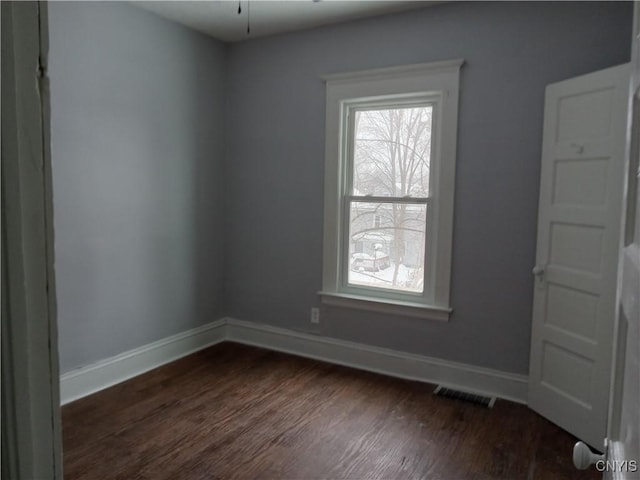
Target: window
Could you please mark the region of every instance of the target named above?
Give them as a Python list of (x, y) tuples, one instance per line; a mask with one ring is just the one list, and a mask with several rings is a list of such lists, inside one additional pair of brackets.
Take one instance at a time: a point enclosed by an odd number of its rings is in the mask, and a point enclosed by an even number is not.
[(443, 320), (448, 320), (451, 310), (449, 299), (459, 73), (462, 60), (327, 76), (324, 253), (322, 301), (328, 304)]

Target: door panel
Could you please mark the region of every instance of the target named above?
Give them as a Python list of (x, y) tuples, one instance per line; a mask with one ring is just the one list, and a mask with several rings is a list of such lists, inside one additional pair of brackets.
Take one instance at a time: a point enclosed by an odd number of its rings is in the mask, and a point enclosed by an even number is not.
[(555, 207), (566, 206), (573, 206), (596, 207), (605, 205), (607, 190), (608, 162), (606, 158), (597, 158), (584, 160), (566, 159), (560, 159), (555, 163), (554, 184), (552, 203)]
[(617, 259), (621, 222), (623, 162), (629, 65), (623, 65), (547, 86), (546, 95), (536, 260), (530, 367), (529, 404), (532, 408), (596, 448), (602, 449), (606, 426), (617, 274)]
[(546, 324), (568, 334), (580, 336), (582, 340), (594, 341), (596, 330), (599, 300), (599, 296), (589, 292), (559, 284), (548, 283), (545, 317)]
[(590, 89), (586, 91), (562, 96), (558, 102), (557, 143), (579, 139), (609, 137), (612, 120), (612, 111), (614, 88), (608, 87), (601, 90), (595, 89)]

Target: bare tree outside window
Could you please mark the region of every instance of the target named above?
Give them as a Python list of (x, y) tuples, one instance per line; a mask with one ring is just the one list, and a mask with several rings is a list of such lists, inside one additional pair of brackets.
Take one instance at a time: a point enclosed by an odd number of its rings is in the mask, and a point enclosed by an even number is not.
[[(414, 292), (424, 292), (424, 282), (426, 222), (428, 206), (433, 107), (428, 105), (414, 107), (362, 110), (354, 111), (352, 190), (353, 199), (350, 203), (349, 242), (350, 265), (348, 279), (349, 284)], [(366, 201), (367, 196), (378, 197), (375, 201)]]

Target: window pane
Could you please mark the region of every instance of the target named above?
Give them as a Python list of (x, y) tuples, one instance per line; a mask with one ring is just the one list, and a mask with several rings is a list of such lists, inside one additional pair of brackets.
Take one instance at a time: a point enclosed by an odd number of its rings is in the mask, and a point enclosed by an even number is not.
[(425, 234), (427, 206), (423, 204), (379, 203), (354, 202), (350, 204), (348, 279), (349, 285), (373, 287), (423, 293), (424, 288), (424, 272)]
[(429, 193), (429, 180), (433, 107), (430, 105), (418, 107), (355, 111), (354, 150), (353, 195), (365, 195), (402, 197), (406, 196), (427, 197)]

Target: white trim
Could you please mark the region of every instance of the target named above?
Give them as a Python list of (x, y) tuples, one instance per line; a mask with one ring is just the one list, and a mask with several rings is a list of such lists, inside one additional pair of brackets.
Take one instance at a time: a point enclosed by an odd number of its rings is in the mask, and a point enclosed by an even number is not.
[(119, 383), (197, 351), (225, 340), (225, 319), (216, 321), (137, 348), (98, 362), (63, 374), (60, 378), (60, 390), (61, 404), (65, 404)]
[(1, 367), (2, 478), (29, 479), (63, 479), (58, 381), (58, 344), (57, 339), (53, 245), (49, 98), (47, 67), (48, 55), (48, 19), (46, 2), (3, 2), (0, 10), (2, 17), (2, 90), (1, 94), (2, 112), (1, 138), (2, 148), (2, 218), (1, 223), (2, 263), (2, 300)]
[(431, 383), (488, 396), (494, 396), (523, 404), (527, 403), (527, 387), (528, 381), (526, 376), (455, 362), (342, 340), (229, 318), (223, 318), (214, 322), (135, 349), (85, 367), (64, 374), (61, 378), (61, 393), (62, 405), (109, 387), (207, 347), (226, 341), (230, 341), (264, 348), (399, 378)]
[(333, 306), (363, 310), (396, 315), (440, 321), (448, 322), (454, 309), (427, 305), (420, 303), (378, 298), (364, 297), (356, 295), (327, 292), (319, 292), (322, 303)]
[(435, 140), (432, 155), (431, 173), (430, 208), (427, 242), (430, 248), (427, 256), (431, 269), (425, 271), (425, 284), (430, 286), (419, 296), (385, 291), (373, 292), (370, 296), (372, 300), (383, 298), (409, 302), (422, 303), (426, 308), (434, 304), (438, 309), (449, 310), (453, 225), (456, 150), (460, 68), (464, 62), (460, 59), (446, 61), (386, 68), (324, 76), (326, 82), (325, 169), (325, 190), (323, 235), (323, 293), (365, 295), (360, 289), (344, 284), (346, 223), (344, 204), (347, 192), (349, 158), (345, 141), (348, 134), (346, 111), (354, 105), (368, 102), (417, 97), (424, 95), (437, 97), (433, 135)]
[[(605, 441), (607, 455), (605, 461), (611, 462), (611, 464), (619, 468), (613, 468), (605, 469), (603, 476), (603, 480), (630, 480), (638, 478), (637, 474), (640, 460), (635, 453), (626, 451), (624, 442), (620, 441), (611, 441), (608, 437)], [(635, 461), (635, 469), (631, 468), (627, 469), (630, 471), (626, 471), (621, 465), (627, 465), (625, 462)]]
[(458, 71), (465, 62), (464, 59), (454, 59), (425, 63), (404, 65), (363, 70), (351, 72), (345, 72), (329, 74), (320, 77), (326, 82), (336, 83), (341, 82), (367, 80), (372, 77), (381, 78), (395, 78), (403, 76), (453, 72)]
[(304, 333), (266, 325), (252, 323), (231, 318), (226, 318), (226, 340), (261, 347), (358, 369), (405, 379), (432, 383), (490, 396), (494, 396), (523, 404), (527, 403), (527, 376), (509, 373), (496, 370), (378, 347)]

